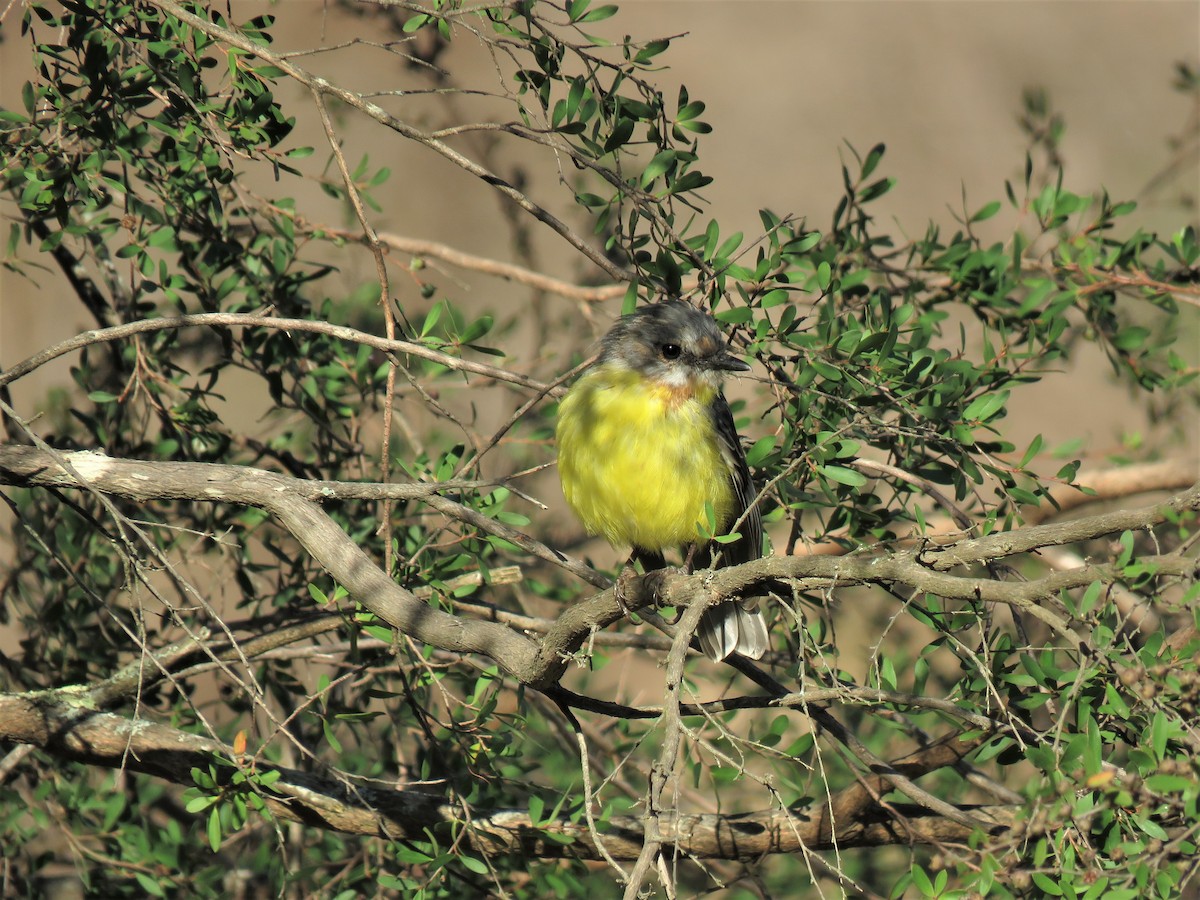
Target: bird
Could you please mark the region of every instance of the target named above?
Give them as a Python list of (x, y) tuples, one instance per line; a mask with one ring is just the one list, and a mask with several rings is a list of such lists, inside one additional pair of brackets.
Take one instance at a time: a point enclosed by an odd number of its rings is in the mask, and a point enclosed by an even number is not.
[[(559, 476), (566, 501), (589, 533), (601, 535), (614, 547), (631, 546), (630, 564), (639, 559), (646, 571), (665, 566), (664, 551), (686, 547), (689, 567), (728, 566), (762, 557), (762, 521), (756, 502), (756, 492), (731, 412), (722, 390), (725, 375), (750, 370), (750, 365), (733, 355), (714, 318), (681, 300), (671, 299), (642, 306), (617, 320), (600, 342), (597, 360), (574, 383), (560, 403), (556, 431)], [(761, 659), (769, 644), (768, 630), (756, 598), (723, 602), (705, 611), (696, 633), (704, 655), (717, 662), (736, 651), (751, 659)], [(709, 523), (707, 506), (715, 513), (716, 536), (735, 531), (741, 536), (729, 543), (704, 542), (697, 526)]]

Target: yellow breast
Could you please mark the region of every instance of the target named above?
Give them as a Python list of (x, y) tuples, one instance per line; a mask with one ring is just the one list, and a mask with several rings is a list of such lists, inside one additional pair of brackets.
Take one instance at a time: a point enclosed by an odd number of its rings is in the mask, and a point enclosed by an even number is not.
[(697, 541), (697, 524), (705, 520), (705, 502), (713, 503), (719, 527), (730, 521), (734, 503), (732, 484), (708, 410), (715, 395), (709, 386), (674, 387), (650, 382), (628, 369), (605, 367), (594, 369), (577, 382), (560, 405), (557, 433), (559, 471), (565, 497), (590, 533), (603, 535), (610, 543), (660, 551)]

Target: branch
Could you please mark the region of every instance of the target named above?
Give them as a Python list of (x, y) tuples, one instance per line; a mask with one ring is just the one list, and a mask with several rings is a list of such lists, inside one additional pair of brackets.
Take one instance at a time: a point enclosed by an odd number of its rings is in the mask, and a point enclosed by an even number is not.
[(978, 563), (1022, 553), (1048, 546), (1058, 546), (1130, 530), (1141, 530), (1166, 522), (1168, 512), (1175, 514), (1200, 510), (1200, 481), (1184, 492), (1154, 505), (1116, 511), (1067, 522), (1029, 526), (1009, 532), (999, 532), (980, 538), (956, 542), (945, 546), (925, 549), (922, 562), (939, 571), (945, 571), (960, 565)]
[(676, 776), (683, 736), (680, 693), (683, 684), (688, 647), (708, 604), (693, 601), (682, 615), (667, 658), (661, 746), (658, 758), (652, 766), (646, 796), (645, 812), (641, 819), (644, 831), (644, 838), (634, 866), (626, 880), (624, 894), (625, 900), (636, 900), (640, 895), (651, 866), (658, 860), (664, 844), (670, 844), (665, 823), (673, 811), (666, 805), (664, 797), (668, 782)]
[[(437, 259), (459, 268), (475, 271), (532, 287), (545, 292), (588, 303), (618, 300), (628, 291), (624, 284), (592, 286), (574, 284), (518, 265), (469, 254), (444, 244), (431, 241), (411, 238), (389, 233), (378, 233), (377, 240), (389, 248), (418, 257)], [(329, 228), (321, 228), (320, 233), (361, 243), (362, 237), (350, 232)]]
[[(420, 498), (434, 508), (466, 516), (482, 527), (504, 529), (504, 535), (605, 590), (564, 609), (539, 643), (499, 622), (468, 620), (435, 610), (392, 580), (315, 503), (327, 496), (322, 484), (246, 467), (198, 463), (146, 462), (112, 459), (99, 452), (62, 453), (81, 480), (64, 471), (51, 454), (32, 448), (0, 445), (0, 483), (57, 487), (84, 487), (137, 500), (180, 499), (249, 505), (269, 511), (354, 599), (404, 634), (447, 651), (488, 655), (519, 682), (541, 688), (557, 683), (571, 657), (593, 633), (664, 596), (679, 606), (740, 596), (758, 586), (789, 580), (803, 589), (824, 590), (862, 584), (903, 585), (953, 600), (1004, 604), (1032, 615), (1076, 648), (1084, 643), (1058, 611), (1058, 592), (1098, 582), (1114, 583), (1122, 574), (1115, 566), (1090, 564), (1027, 581), (1002, 581), (939, 571), (952, 565), (965, 565), (1160, 523), (1172, 513), (1200, 510), (1200, 485), (1154, 506), (1021, 529), (938, 548), (927, 547), (838, 557), (771, 557), (728, 568), (691, 574), (664, 570), (629, 581), (619, 602), (604, 576), (534, 540), (434, 493)], [(1162, 575), (1191, 577), (1197, 562), (1176, 553), (1140, 558)], [(366, 490), (407, 488), (408, 486), (364, 486)]]
[[(833, 795), (821, 805), (820, 836), (831, 840), (835, 832), (846, 821), (860, 821), (863, 816), (878, 813), (883, 805), (878, 798), (891, 790), (898, 777), (907, 780), (922, 776), (937, 769), (956, 765), (986, 741), (990, 735), (977, 734), (973, 739), (965, 740), (952, 734), (928, 747), (897, 760), (874, 767), (877, 774), (864, 777)], [(987, 827), (988, 815), (980, 816), (978, 809), (967, 809), (944, 804), (942, 811), (945, 821), (954, 821), (966, 828), (977, 822), (982, 829)], [(906, 821), (910, 829), (909, 833), (913, 838), (934, 841), (933, 835), (923, 834), (925, 823), (902, 813), (902, 821)]]
[[(226, 502), (256, 507), (271, 513), (356, 601), (405, 634), (438, 647), (460, 653), (480, 653), (492, 658), (522, 683), (534, 683), (546, 676), (545, 667), (539, 665), (537, 643), (500, 623), (460, 619), (430, 607), (395, 582), (308, 497), (320, 498), (320, 487), (303, 480), (246, 467), (172, 462), (137, 462), (110, 458), (101, 453), (74, 452), (62, 454), (91, 489), (136, 500), (175, 499)], [(49, 454), (29, 448), (0, 445), (0, 483), (64, 487), (84, 486), (60, 468)]]
[[(63, 759), (152, 775), (182, 785), (192, 786), (192, 767), (207, 770), (217, 756), (235, 763), (217, 770), (231, 775), (240, 768), (254, 778), (254, 773), (279, 772), (279, 779), (260, 792), (272, 816), (327, 830), (392, 839), (428, 840), (428, 832), (459, 839), (483, 854), (513, 853), (532, 858), (602, 858), (586, 823), (564, 818), (532, 821), (527, 809), (492, 810), (464, 820), (462, 807), (431, 793), (347, 785), (300, 771), (255, 761), (253, 772), (227, 744), (142, 719), (132, 720), (81, 705), (71, 688), (32, 694), (0, 694), (0, 740), (31, 745)], [(755, 860), (769, 853), (916, 843), (966, 842), (976, 830), (909, 805), (891, 804), (911, 828), (898, 825), (886, 811), (847, 792), (837, 794), (839, 816), (830, 824), (827, 803), (789, 810), (776, 809), (740, 814), (687, 814), (662, 810), (658, 816), (658, 836), (666, 848), (699, 859)], [(602, 838), (606, 851), (617, 860), (635, 860), (643, 845), (642, 821), (636, 816), (610, 816)], [(993, 835), (1012, 826), (1015, 814), (1009, 806), (963, 807)], [(911, 764), (908, 757), (893, 764), (896, 768)]]
[[(1046, 522), (1081, 507), (1153, 492), (1179, 492), (1196, 483), (1200, 475), (1200, 458), (1186, 456), (1157, 462), (1093, 470), (1079, 473), (1074, 484), (1059, 484), (1050, 490), (1051, 501), (1022, 508), (1023, 525), (1028, 526)], [(858, 459), (849, 464), (869, 475), (885, 474), (917, 486), (947, 512), (947, 517), (926, 517), (926, 527), (920, 538), (905, 538), (905, 544), (921, 539), (934, 541), (958, 539), (971, 525), (969, 521), (964, 524), (963, 513), (947, 499), (936, 484), (895, 467), (867, 459)], [(795, 549), (796, 555), (845, 555), (852, 552), (845, 541), (838, 541), (836, 532), (822, 541), (802, 544)]]
[(384, 351), (414, 356), (434, 362), (453, 370), (467, 372), (514, 384), (553, 396), (562, 396), (566, 389), (556, 390), (525, 376), (493, 366), (456, 357), (413, 342), (391, 339), (318, 320), (293, 319), (270, 316), (232, 313), (205, 313), (166, 318), (146, 319), (98, 330), (87, 331), (52, 346), (24, 360), (0, 375), (0, 388), (20, 378), (58, 357), (94, 344), (123, 339), (139, 334), (171, 329), (194, 327), (261, 327), (284, 331), (302, 331), (324, 334), (338, 339), (365, 345)]
[(1053, 488), (1050, 493), (1053, 502), (1040, 505), (1025, 512), (1025, 524), (1036, 524), (1087, 504), (1125, 498), (1132, 495), (1154, 491), (1179, 491), (1197, 482), (1200, 477), (1200, 459), (1193, 457), (1132, 465), (1081, 473), (1076, 477), (1079, 487), (1064, 485)]

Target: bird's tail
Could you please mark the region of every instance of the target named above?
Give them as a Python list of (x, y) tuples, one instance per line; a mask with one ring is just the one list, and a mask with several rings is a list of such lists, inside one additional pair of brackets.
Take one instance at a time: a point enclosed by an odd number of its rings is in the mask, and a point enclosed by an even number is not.
[(736, 601), (730, 601), (718, 605), (706, 611), (700, 621), (697, 634), (702, 650), (712, 661), (719, 661), (736, 651), (749, 658), (758, 659), (763, 656), (769, 645), (768, 633), (764, 616), (757, 610), (757, 602), (747, 607)]

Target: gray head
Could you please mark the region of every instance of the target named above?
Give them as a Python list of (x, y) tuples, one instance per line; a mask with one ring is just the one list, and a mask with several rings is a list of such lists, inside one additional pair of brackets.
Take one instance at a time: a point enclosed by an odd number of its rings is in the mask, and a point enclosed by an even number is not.
[(632, 370), (672, 387), (681, 388), (702, 380), (718, 390), (724, 373), (748, 371), (750, 366), (730, 354), (724, 336), (710, 316), (677, 299), (641, 307), (618, 320), (602, 340), (598, 365), (613, 365)]

